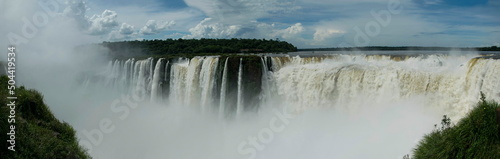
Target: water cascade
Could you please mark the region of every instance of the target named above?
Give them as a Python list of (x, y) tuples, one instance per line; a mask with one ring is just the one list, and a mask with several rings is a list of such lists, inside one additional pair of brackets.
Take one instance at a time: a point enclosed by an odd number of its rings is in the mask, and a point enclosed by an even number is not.
[(374, 102), (389, 101), (419, 97), (427, 99), (426, 104), (430, 107), (439, 107), (455, 116), (464, 116), (473, 104), (477, 102), (480, 92), (484, 92), (488, 99), (500, 102), (500, 61), (495, 59), (479, 58), (469, 55), (458, 56), (438, 55), (404, 56), (378, 55), (339, 55), (311, 56), (307, 57), (283, 55), (269, 56), (221, 57), (213, 56), (187, 58), (156, 59), (150, 58), (142, 60), (129, 59), (124, 61), (118, 60), (110, 61), (102, 79), (106, 79), (102, 84), (113, 88), (139, 92), (142, 95), (149, 96), (151, 101), (166, 105), (170, 104), (197, 107), (203, 112), (213, 112), (222, 117), (232, 113), (237, 116), (248, 110), (256, 110), (266, 99), (273, 98), (278, 99), (297, 112), (313, 108), (321, 108), (356, 109), (356, 105)]

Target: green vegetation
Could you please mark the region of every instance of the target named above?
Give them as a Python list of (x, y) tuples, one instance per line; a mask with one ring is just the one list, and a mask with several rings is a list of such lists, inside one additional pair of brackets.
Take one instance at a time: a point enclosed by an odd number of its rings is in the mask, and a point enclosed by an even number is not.
[(9, 159), (13, 158), (20, 159), (48, 158), (55, 159), (82, 159), (90, 157), (83, 148), (79, 146), (78, 141), (75, 135), (75, 131), (68, 123), (62, 122), (55, 118), (47, 106), (43, 103), (43, 96), (35, 90), (30, 90), (23, 87), (19, 87), (15, 90), (17, 98), (15, 112), (15, 139), (15, 152), (7, 149), (10, 143), (6, 142), (9, 137), (7, 134), (10, 130), (10, 124), (7, 120), (11, 110), (6, 103), (11, 101), (7, 99), (8, 93), (7, 84), (8, 76), (0, 76), (0, 102), (2, 105), (0, 108), (0, 129), (2, 134), (0, 139), (3, 143), (0, 152), (1, 159)]
[[(415, 50), (421, 50), (425, 51), (429, 50), (434, 51), (448, 51), (454, 49), (458, 49), (460, 48), (440, 47), (430, 47), (410, 46), (367, 46), (363, 47), (348, 47), (328, 48), (314, 48), (302, 49), (298, 49), (298, 51), (394, 51)], [(472, 48), (468, 48), (466, 49), (473, 50)]]
[(447, 159), (464, 158), (487, 159), (500, 158), (500, 137), (499, 126), (496, 120), (496, 109), (500, 107), (497, 103), (484, 101), (484, 96), (482, 96), (482, 101), (465, 117), (458, 122), (456, 126), (451, 126), (449, 117), (444, 116), (444, 117), (441, 123), (441, 127), (426, 135), (422, 141), (418, 145), (414, 152), (413, 159)]
[(468, 48), (452, 47), (433, 47), (411, 46), (366, 46), (364, 47), (348, 47), (326, 48), (316, 48), (298, 49), (298, 51), (403, 51), (407, 50), (418, 51), (448, 51), (452, 50), (471, 51), (500, 51), (500, 50), (497, 46), (485, 47), (472, 47)]
[(103, 42), (101, 45), (109, 49), (112, 55), (115, 56), (146, 55), (184, 54), (214, 53), (220, 54), (233, 53), (269, 53), (292, 52), (297, 50), (297, 48), (288, 42), (276, 40), (256, 39), (207, 39), (201, 38), (203, 39), (173, 39), (157, 40), (159, 39), (152, 40), (112, 42)]
[(492, 46), (490, 47), (483, 47), (477, 49), (480, 51), (500, 51), (500, 48), (496, 46)]

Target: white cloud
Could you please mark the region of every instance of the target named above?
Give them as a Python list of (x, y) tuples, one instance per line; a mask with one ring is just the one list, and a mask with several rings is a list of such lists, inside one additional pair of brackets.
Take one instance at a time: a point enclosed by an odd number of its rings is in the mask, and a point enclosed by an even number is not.
[(340, 34), (345, 33), (345, 31), (333, 29), (325, 28), (319, 28), (315, 31), (313, 39), (316, 41), (323, 41), (327, 39), (335, 37), (335, 36)]
[(123, 22), (119, 30), (120, 33), (125, 35), (129, 35), (133, 33), (134, 31), (134, 26), (124, 23)]
[(184, 32), (191, 28), (195, 26), (202, 20), (206, 17), (201, 11), (193, 8), (185, 8), (173, 10), (168, 10), (147, 5), (148, 6), (118, 6), (113, 8), (120, 16), (116, 19), (121, 22), (125, 22), (130, 25), (141, 26), (136, 29), (140, 29), (150, 20), (162, 20), (175, 21), (175, 25), (168, 30)]
[(97, 15), (97, 14), (90, 17), (89, 18), (86, 14), (89, 9), (88, 5), (83, 1), (70, 1), (67, 8), (62, 12), (65, 16), (76, 21), (80, 29), (84, 32), (91, 35), (105, 35), (111, 32), (114, 28), (118, 26), (119, 24), (116, 20), (118, 14), (114, 11), (108, 10), (104, 10), (101, 14)]
[[(154, 18), (146, 22), (145, 26), (136, 31), (134, 26), (127, 23), (120, 23), (118, 20), (118, 15), (116, 11), (106, 9), (100, 14), (96, 14), (90, 17), (86, 15), (90, 9), (84, 1), (70, 1), (67, 8), (64, 9), (63, 15), (76, 22), (81, 31), (87, 34), (108, 38), (103, 40), (121, 40), (135, 38), (141, 35), (152, 35), (160, 33), (173, 27), (177, 23), (174, 21), (158, 21), (153, 19), (161, 18), (165, 15), (171, 15), (169, 17), (174, 16), (182, 18), (182, 17), (187, 18), (185, 17), (193, 18), (191, 17), (197, 13), (191, 13), (189, 10), (177, 11), (170, 14), (164, 12), (160, 13), (149, 13), (153, 10), (134, 7), (122, 7), (118, 9), (124, 10), (128, 14), (140, 14), (139, 17), (133, 15), (130, 21), (136, 25), (144, 24), (145, 23), (140, 21), (145, 17)], [(131, 9), (139, 12), (140, 13), (130, 12)], [(121, 19), (124, 20), (130, 20), (128, 16), (127, 19)], [(183, 24), (187, 24), (185, 21)]]
[(86, 13), (89, 9), (85, 2), (83, 1), (69, 1), (68, 4), (68, 6), (64, 9), (63, 14), (64, 15), (77, 22), (79, 29), (83, 30), (87, 30), (90, 25), (90, 23), (87, 17), (86, 18)]
[(171, 28), (176, 23), (173, 21), (159, 21), (159, 22), (155, 20), (149, 20), (144, 27), (140, 29), (140, 33), (144, 35), (150, 35), (159, 33)]
[(222, 23), (231, 24), (235, 24), (250, 23), (250, 22), (263, 17), (268, 17), (274, 15), (281, 14), (290, 13), (300, 8), (293, 3), (296, 1), (288, 0), (184, 0), (187, 5), (191, 7), (199, 9), (205, 13), (209, 17)]
[(109, 33), (112, 29), (118, 26), (119, 24), (116, 20), (117, 16), (116, 12), (108, 10), (106, 10), (100, 15), (94, 15), (90, 18), (88, 19), (89, 21), (90, 26), (88, 29), (88, 33), (92, 35), (101, 35)]
[(215, 22), (212, 18), (207, 18), (203, 20), (199, 23), (199, 24), (188, 30), (192, 33), (189, 35), (184, 36), (184, 38), (229, 38), (237, 36), (237, 35), (241, 28), (241, 25), (229, 25)]
[(305, 29), (302, 24), (303, 23), (297, 23), (283, 30), (278, 31), (278, 34), (281, 34), (282, 37), (287, 38), (293, 37), (298, 35), (305, 31)]
[[(331, 1), (313, 0), (309, 1), (299, 0), (184, 0), (189, 7), (169, 10), (159, 6), (160, 2), (155, 0), (150, 3), (140, 6), (126, 4), (117, 6), (113, 5), (104, 6), (94, 5), (91, 0), (88, 5), (100, 8), (94, 16), (88, 16), (90, 11), (85, 2), (79, 1), (71, 1), (63, 14), (76, 21), (81, 30), (85, 33), (102, 38), (107, 38), (116, 40), (147, 37), (151, 35), (163, 33), (168, 30), (170, 35), (162, 35), (162, 37), (207, 38), (279, 38), (291, 42), (299, 46), (334, 47), (339, 43), (346, 42), (353, 45), (354, 38), (358, 33), (352, 28), (358, 26), (363, 32), (368, 23), (378, 20), (371, 15), (370, 11), (387, 10), (388, 0), (335, 0)], [(461, 21), (466, 14), (470, 22), (476, 22), (488, 21), (494, 23), (498, 22), (492, 14), (482, 14), (486, 13), (494, 13), (491, 8), (470, 8), (466, 10), (455, 8), (448, 9), (441, 11), (430, 11), (419, 8), (423, 4), (437, 4), (443, 0), (421, 0), (418, 5), (413, 1), (400, 1), (404, 9), (401, 14), (393, 15), (389, 26), (381, 27), (380, 33), (370, 39), (369, 45), (448, 45), (460, 42), (465, 45), (467, 41), (461, 39), (479, 39), (475, 44), (494, 41), (498, 41), (495, 25), (487, 30), (472, 28), (467, 29), (458, 25), (448, 24), (442, 21)], [(494, 32), (482, 38), (478, 38), (479, 35), (451, 35), (461, 32), (472, 32), (485, 33)], [(430, 12), (435, 12), (435, 14), (444, 14), (444, 16), (432, 17), (424, 16)], [(449, 16), (445, 13), (463, 16)], [(448, 30), (453, 27), (452, 31)]]
[(176, 39), (181, 38), (187, 35), (177, 32), (167, 35), (165, 35), (164, 38)]
[(190, 35), (186, 35), (182, 38), (273, 38), (294, 38), (305, 30), (301, 23), (297, 23), (283, 29), (282, 24), (278, 26), (272, 23), (260, 22), (257, 19), (266, 18), (280, 14), (287, 14), (300, 8), (291, 0), (184, 0), (188, 6), (199, 9), (209, 17), (206, 18), (193, 27), (189, 29)]
[(114, 40), (123, 40), (135, 38), (138, 35), (136, 31), (135, 30), (134, 26), (130, 25), (126, 23), (122, 23), (122, 24), (118, 30), (114, 30), (109, 34), (109, 38), (107, 39)]
[(183, 36), (183, 38), (248, 38), (254, 38), (261, 39), (259, 38), (273, 39), (277, 38), (284, 39), (288, 41), (294, 42), (302, 44), (304, 40), (301, 36), (306, 30), (301, 23), (297, 23), (290, 26), (271, 24), (261, 22), (253, 21), (249, 23), (236, 25), (219, 23), (215, 20), (210, 18), (206, 18), (197, 25), (189, 30), (191, 34)]
[(442, 3), (442, 0), (424, 0), (424, 4), (429, 5), (436, 5)]

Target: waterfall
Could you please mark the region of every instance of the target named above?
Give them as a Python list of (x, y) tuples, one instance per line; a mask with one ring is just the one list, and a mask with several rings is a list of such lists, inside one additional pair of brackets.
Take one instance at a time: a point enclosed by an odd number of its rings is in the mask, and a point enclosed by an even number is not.
[(162, 80), (161, 82), (162, 75), (161, 73), (163, 72), (161, 67), (164, 60), (164, 58), (160, 58), (156, 64), (154, 71), (152, 83), (151, 88), (151, 102), (159, 102), (160, 99), (158, 98), (162, 96), (162, 88), (161, 90)]
[[(151, 158), (206, 158), (252, 158), (243, 150), (255, 150), (257, 158), (289, 158), (297, 155), (293, 153), (280, 153), (298, 150), (308, 152), (307, 156), (331, 156), (339, 158), (361, 158), (378, 154), (375, 158), (386, 158), (400, 154), (408, 154), (425, 133), (433, 132), (433, 125), (440, 122), (442, 115), (447, 115), (453, 125), (466, 115), (479, 101), (481, 92), (485, 94), (486, 100), (500, 102), (500, 57), (479, 57), (475, 55), (438, 55), (426, 50), (424, 55), (351, 55), (338, 53), (327, 55), (312, 55), (302, 54), (298, 56), (282, 54), (199, 56), (187, 58), (176, 58), (172, 57), (110, 60), (95, 72), (89, 72), (82, 77), (82, 90), (75, 90), (76, 95), (68, 99), (76, 99), (82, 109), (74, 109), (96, 117), (80, 135), (86, 138), (88, 131), (102, 126), (102, 119), (111, 120), (115, 126), (122, 130), (105, 135), (105, 148), (93, 147), (103, 152), (116, 149), (114, 143), (128, 137), (140, 135), (150, 136), (149, 140), (141, 140), (141, 145), (152, 145)], [(390, 145), (396, 145), (397, 150), (389, 150), (381, 154), (387, 148), (371, 149), (386, 142), (391, 141)], [(206, 151), (196, 154), (178, 153), (190, 148)], [(266, 151), (254, 146), (258, 144), (266, 147)], [(126, 150), (134, 149), (133, 145), (119, 149)], [(139, 102), (133, 95), (143, 96)], [(303, 145), (316, 145), (305, 149)], [(169, 153), (157, 153), (167, 149)], [(366, 150), (369, 154), (358, 155)]]
[(187, 69), (186, 85), (186, 89), (184, 97), (184, 104), (190, 106), (192, 106), (199, 105), (200, 93), (200, 81), (199, 83), (200, 77), (201, 65), (203, 61), (203, 57), (195, 57), (193, 58), (192, 58)]
[(167, 73), (169, 69), (169, 67), (170, 61), (167, 61), (167, 62), (164, 69), (165, 70), (164, 75), (164, 81), (167, 81), (169, 78), (169, 74)]
[(104, 80), (105, 85), (109, 86), (112, 85), (111, 81), (114, 80), (113, 73), (113, 66), (114, 62), (113, 61), (109, 61), (107, 66), (103, 74), (104, 74), (105, 77)]
[(131, 67), (133, 66), (131, 66), (134, 60), (133, 59), (130, 59), (126, 60), (124, 65), (123, 68), (124, 68), (123, 72), (121, 76), (121, 81), (123, 89), (124, 90), (128, 90), (129, 84), (130, 84), (128, 80), (129, 79), (132, 77), (131, 74)]
[[(261, 57), (262, 69), (262, 84), (261, 89), (262, 91), (260, 96), (261, 102), (265, 102), (268, 100), (266, 99), (270, 99), (272, 94), (272, 90), (270, 89), (272, 85), (272, 79), (271, 81), (272, 72), (269, 71), (269, 66), (267, 62), (267, 58), (268, 57), (265, 56)], [(260, 103), (262, 104), (264, 103)]]
[[(96, 83), (90, 80), (99, 79), (104, 85), (126, 91), (134, 91), (140, 95), (149, 97), (152, 102), (198, 107), (202, 112), (217, 112), (221, 118), (230, 111), (235, 111), (236, 116), (240, 116), (252, 102), (262, 107), (267, 99), (284, 104), (297, 111), (320, 107), (325, 108), (331, 107), (335, 108), (355, 110), (356, 105), (408, 99), (422, 96), (429, 107), (439, 107), (448, 112), (450, 116), (455, 116), (459, 117), (465, 115), (478, 100), (480, 92), (485, 93), (487, 99), (500, 102), (500, 60), (493, 59), (475, 58), (471, 56), (424, 55), (414, 56), (364, 55), (338, 55), (330, 55), (309, 57), (291, 56), (262, 56), (256, 59), (260, 74), (247, 74), (252, 72), (251, 66), (256, 62), (245, 62), (246, 58), (232, 59), (226, 56), (224, 63), (219, 66), (221, 57), (213, 56), (171, 59), (162, 58), (155, 60), (151, 58), (140, 60), (131, 59), (110, 61), (102, 74), (103, 78), (86, 78), (87, 83)], [(261, 93), (257, 98), (249, 97), (252, 87), (244, 88), (253, 81), (252, 77), (260, 78), (258, 89)], [(255, 102), (250, 100), (261, 100)]]
[(152, 65), (153, 61), (152, 57), (147, 59), (138, 61), (135, 66), (136, 72), (137, 77), (135, 83), (136, 84), (135, 88), (136, 94), (142, 97), (142, 96), (146, 96), (150, 95), (151, 91), (151, 84), (153, 71), (152, 70)]
[[(470, 57), (453, 57), (432, 55), (428, 56), (409, 57), (405, 60), (396, 61), (387, 56), (357, 56), (350, 55), (346, 56), (333, 57), (321, 62), (290, 62), (283, 68), (282, 61), (299, 61), (298, 57), (278, 57), (272, 58), (273, 64), (277, 64), (279, 70), (275, 70), (274, 76), (277, 92), (289, 106), (293, 107), (296, 111), (300, 111), (316, 107), (332, 107), (355, 110), (355, 106), (361, 104), (377, 103), (383, 101), (394, 101), (422, 95), (428, 99), (427, 104), (432, 107), (439, 107), (443, 109), (456, 119), (466, 114), (472, 105), (477, 104), (479, 92), (484, 92), (491, 99), (500, 100), (500, 80), (499, 75), (500, 61), (491, 59), (477, 59), (476, 63), (467, 67)], [(488, 86), (483, 86), (487, 80)]]
[(205, 57), (201, 68), (200, 75), (201, 98), (200, 104), (202, 113), (203, 112), (208, 111), (206, 110), (209, 106), (213, 105), (213, 99), (215, 90), (214, 89), (216, 78), (215, 78), (217, 67), (218, 69), (218, 59), (220, 58), (214, 57)]
[(171, 102), (177, 104), (175, 105), (179, 105), (183, 104), (185, 91), (186, 85), (186, 81), (187, 69), (189, 65), (189, 60), (183, 59), (178, 59), (178, 61), (177, 62), (172, 64), (171, 66), (170, 79), (170, 93), (169, 97)]
[(243, 110), (243, 82), (242, 84), (243, 78), (243, 67), (242, 63), (243, 59), (241, 58), (240, 57), (240, 62), (239, 66), (238, 77), (237, 99), (236, 116), (239, 117)]
[(219, 112), (219, 117), (222, 118), (225, 114), (226, 104), (226, 100), (227, 84), (228, 68), (228, 64), (229, 58), (226, 58), (223, 70), (222, 80), (221, 87), (220, 95)]
[(114, 64), (113, 62), (112, 73), (111, 71), (112, 77), (112, 82), (111, 82), (115, 87), (119, 87), (120, 86), (119, 83), (119, 77), (121, 69), (120, 64), (121, 66), (121, 61), (117, 60), (115, 60)]

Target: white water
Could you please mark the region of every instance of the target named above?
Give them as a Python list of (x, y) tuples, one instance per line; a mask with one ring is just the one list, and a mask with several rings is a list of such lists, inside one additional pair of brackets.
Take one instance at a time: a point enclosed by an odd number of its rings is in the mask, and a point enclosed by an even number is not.
[(221, 85), (220, 102), (219, 107), (219, 118), (221, 118), (225, 116), (226, 102), (227, 85), (228, 63), (229, 58), (226, 58), (223, 70), (222, 80)]
[(243, 80), (243, 67), (242, 63), (243, 59), (241, 57), (240, 60), (238, 75), (238, 80), (237, 97), (236, 115), (236, 117), (239, 117), (241, 114), (243, 110), (243, 92), (244, 90), (242, 82)]
[[(262, 81), (260, 98), (262, 103), (271, 98), (280, 98), (284, 103), (298, 112), (312, 108), (331, 108), (351, 110), (356, 110), (356, 105), (367, 103), (404, 100), (419, 96), (425, 97), (428, 101), (424, 101), (426, 106), (439, 108), (457, 119), (465, 115), (478, 100), (479, 92), (483, 91), (488, 99), (500, 101), (500, 77), (498, 60), (488, 59), (472, 59), (474, 55), (455, 56), (433, 55), (428, 56), (410, 57), (403, 60), (393, 60), (390, 56), (364, 55), (337, 55), (317, 57), (262, 57)], [(160, 58), (153, 67), (153, 58), (137, 61), (133, 59), (122, 61), (117, 60), (109, 62), (104, 84), (125, 90), (129, 87), (143, 95), (148, 96), (153, 101), (159, 101), (166, 97), (162, 94), (161, 83), (168, 77), (170, 81), (170, 87), (169, 102), (198, 107), (204, 112), (214, 109), (221, 115), (227, 110), (226, 100), (228, 69), (238, 69), (237, 80), (235, 113), (238, 117), (243, 111), (245, 102), (243, 98), (244, 91), (243, 80), (243, 59), (240, 58), (239, 68), (227, 68), (227, 58), (223, 68), (218, 68), (219, 62), (219, 57), (195, 57), (191, 59), (180, 59), (173, 63), (169, 75), (163, 75), (167, 70), (162, 71), (162, 64), (171, 62)], [(266, 58), (271, 58), (272, 64), (272, 71), (267, 70), (268, 65)], [(216, 91), (220, 96), (217, 104), (214, 99)], [(222, 77), (216, 77), (218, 69), (222, 69)], [(217, 78), (222, 78), (221, 83), (217, 83)]]
[(170, 93), (169, 98), (170, 96), (170, 102), (177, 104), (182, 104), (183, 102), (183, 98), (186, 86), (185, 85), (186, 79), (187, 69), (189, 65), (189, 61), (187, 60), (182, 59), (178, 61), (180, 62), (174, 63), (172, 65), (170, 77)]
[(219, 58), (213, 57), (205, 57), (205, 59), (203, 62), (202, 68), (200, 72), (200, 77), (201, 97), (201, 101), (200, 105), (201, 107), (201, 111), (204, 112), (212, 106), (214, 105), (213, 101), (214, 97), (214, 91), (216, 83), (216, 71), (218, 68), (218, 64)]
[(154, 72), (151, 89), (151, 102), (161, 102), (162, 90), (161, 86), (162, 82), (161, 80), (164, 70), (162, 73), (161, 66), (162, 64), (165, 59), (164, 58), (160, 58), (157, 62), (155, 67)]
[[(262, 149), (254, 148), (249, 144), (242, 147), (243, 150), (256, 150), (256, 158), (400, 158), (404, 155), (410, 153), (423, 134), (430, 132), (444, 114), (451, 116), (454, 121), (464, 116), (478, 100), (480, 91), (485, 93), (487, 99), (500, 101), (500, 61), (491, 59), (471, 59), (475, 56), (447, 56), (435, 55), (402, 59), (392, 59), (388, 56), (342, 55), (324, 57), (262, 57), (262, 65), (265, 69), (271, 64), (271, 70), (263, 69), (260, 104), (258, 113), (241, 111), (245, 105), (239, 105), (245, 92), (242, 88), (243, 67), (241, 59), (238, 68), (228, 68), (228, 58), (222, 67), (218, 67), (221, 60), (217, 57), (197, 57), (190, 59), (181, 59), (170, 61), (170, 93), (159, 105), (143, 104), (148, 106), (133, 111), (127, 122), (116, 122), (117, 130), (105, 138), (103, 144), (95, 148), (92, 155), (105, 158), (250, 158), (250, 153), (239, 153), (238, 146), (268, 129), (283, 107), (289, 108), (294, 116), (286, 125), (283, 131), (273, 133), (273, 137)], [(152, 85), (148, 85), (148, 65), (154, 62), (148, 59), (135, 62), (110, 62), (105, 85), (115, 86), (112, 79), (124, 77), (120, 73), (129, 72), (134, 73), (127, 83), (138, 91), (140, 84), (154, 92), (155, 72), (153, 76)], [(236, 106), (228, 105), (228, 89), (236, 90)], [(237, 70), (237, 81), (228, 81), (229, 69)], [(234, 111), (240, 117), (221, 120), (222, 115)], [(237, 82), (237, 88), (229, 88), (229, 82)], [(219, 104), (213, 97), (220, 91)], [(125, 153), (121, 154), (109, 153), (110, 149)], [(133, 136), (144, 136), (138, 139), (129, 139)], [(124, 144), (125, 139), (135, 144)], [(125, 68), (114, 72), (118, 66)], [(272, 63), (267, 63), (266, 58), (270, 58)], [(143, 145), (138, 148), (132, 145)], [(222, 73), (219, 78), (217, 72)]]
[[(355, 106), (361, 104), (376, 103), (384, 101), (394, 101), (408, 99), (418, 96), (423, 96), (429, 101), (423, 101), (426, 106), (442, 109), (456, 120), (465, 115), (478, 100), (479, 91), (483, 91), (492, 100), (500, 101), (500, 85), (499, 62), (495, 60), (479, 59), (476, 65), (469, 66), (470, 57), (454, 57), (433, 55), (427, 58), (413, 57), (403, 61), (396, 62), (389, 59), (380, 58), (347, 56), (329, 59), (319, 63), (303, 64), (299, 62), (292, 62), (274, 74), (279, 94), (286, 99), (284, 101), (298, 111), (316, 107), (332, 107), (356, 111)], [(364, 100), (356, 100), (361, 98)]]
[[(186, 89), (184, 97), (184, 104), (188, 106), (199, 106), (200, 100), (199, 102), (200, 96), (200, 78), (201, 65), (204, 59), (199, 57), (194, 57), (196, 58), (192, 58), (187, 69), (186, 80), (186, 86), (185, 84)], [(193, 99), (198, 99), (196, 100)]]

